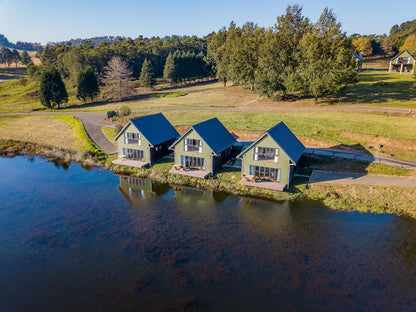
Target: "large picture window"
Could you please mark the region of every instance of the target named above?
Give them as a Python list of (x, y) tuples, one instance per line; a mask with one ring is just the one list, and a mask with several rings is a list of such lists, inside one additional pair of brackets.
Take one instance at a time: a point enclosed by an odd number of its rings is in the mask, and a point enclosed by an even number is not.
[(280, 170), (275, 168), (271, 168), (251, 165), (250, 168), (250, 175), (263, 179), (275, 181), (279, 182), (280, 180)]
[(181, 155), (181, 165), (185, 167), (186, 168), (192, 168), (205, 170), (205, 162), (204, 158), (194, 157)]
[(186, 151), (193, 152), (197, 152), (202, 153), (202, 140), (190, 139), (184, 139), (184, 150)]
[(136, 144), (141, 145), (141, 138), (139, 133), (131, 133), (125, 132), (124, 134), (124, 138), (125, 144)]
[(255, 147), (254, 156), (254, 160), (263, 161), (268, 161), (278, 163), (279, 159), (279, 150), (276, 148), (259, 147)]
[(143, 160), (144, 158), (144, 154), (142, 150), (137, 150), (133, 149), (123, 148), (123, 154), (124, 154), (126, 158), (136, 160)]

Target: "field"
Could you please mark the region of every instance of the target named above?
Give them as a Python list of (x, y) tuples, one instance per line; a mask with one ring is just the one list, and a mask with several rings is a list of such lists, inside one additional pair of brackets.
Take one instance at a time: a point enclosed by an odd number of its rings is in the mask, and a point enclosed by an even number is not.
[[(68, 84), (69, 104), (61, 111), (100, 111), (119, 110), (123, 105), (133, 110), (152, 110), (147, 112), (138, 112), (126, 118), (130, 118), (141, 114), (162, 111), (175, 126), (188, 126), (209, 118), (217, 117), (230, 129), (240, 136), (255, 136), (282, 120), (299, 136), (306, 145), (326, 147), (340, 145), (344, 147), (369, 151), (370, 153), (406, 159), (416, 159), (416, 131), (415, 114), (408, 114), (409, 108), (416, 112), (416, 90), (414, 77), (407, 75), (390, 75), (384, 71), (369, 71), (359, 74), (360, 82), (349, 88), (337, 97), (322, 98), (316, 105), (311, 97), (288, 101), (269, 100), (239, 86), (228, 86), (224, 88), (220, 82), (206, 82), (190, 86), (158, 88), (158, 90), (137, 89), (137, 95), (133, 100), (117, 103), (108, 103), (101, 101), (89, 104), (84, 104), (75, 98), (75, 87)], [(25, 112), (42, 108), (35, 93), (39, 85), (34, 80), (23, 78), (0, 84), (0, 112)], [(364, 111), (361, 106), (399, 108), (403, 110), (394, 112), (372, 111)], [(123, 125), (128, 119), (117, 121)]]
[(80, 132), (79, 134), (78, 125), (79, 121), (73, 117), (69, 116), (0, 116), (0, 139), (30, 142), (45, 146), (60, 148), (75, 152), (86, 149), (86, 143)]

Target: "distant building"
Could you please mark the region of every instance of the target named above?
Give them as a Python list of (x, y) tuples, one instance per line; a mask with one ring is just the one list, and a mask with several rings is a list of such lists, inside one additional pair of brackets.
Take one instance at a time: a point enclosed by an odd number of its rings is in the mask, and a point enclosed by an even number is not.
[(362, 53), (354, 52), (353, 55), (353, 60), (355, 61), (356, 65), (356, 69), (360, 72), (362, 71), (363, 59)]
[(400, 74), (405, 73), (409, 73), (413, 74), (415, 71), (416, 61), (416, 59), (409, 51), (405, 50), (401, 51), (401, 52), (391, 59), (389, 67), (389, 73), (395, 72), (399, 72)]
[(154, 163), (162, 158), (169, 153), (169, 147), (180, 135), (165, 117), (162, 113), (144, 116), (130, 120), (127, 124), (114, 139), (118, 147), (118, 154), (119, 158), (112, 163), (138, 167), (145, 167)]
[(197, 124), (189, 128), (170, 148), (174, 150), (174, 168), (169, 172), (205, 178), (213, 174), (221, 168), (223, 164), (231, 158), (231, 152), (232, 146), (236, 141), (235, 139), (216, 117)]
[(281, 122), (268, 130), (245, 150), (240, 153), (237, 157), (242, 158), (242, 179), (239, 184), (251, 185), (258, 187), (267, 188), (275, 190), (283, 190), (289, 187), (291, 181), (294, 175), (296, 166), (305, 149), (305, 147), (283, 122)]

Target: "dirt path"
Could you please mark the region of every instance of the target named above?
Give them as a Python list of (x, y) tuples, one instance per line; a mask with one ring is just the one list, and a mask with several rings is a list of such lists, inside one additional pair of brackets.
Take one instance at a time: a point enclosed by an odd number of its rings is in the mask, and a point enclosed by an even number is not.
[(395, 186), (416, 187), (416, 177), (401, 177), (397, 176), (375, 175), (369, 175), (353, 173), (335, 172), (316, 170), (314, 170), (311, 176), (308, 184), (325, 183), (352, 184), (377, 185), (391, 186)]

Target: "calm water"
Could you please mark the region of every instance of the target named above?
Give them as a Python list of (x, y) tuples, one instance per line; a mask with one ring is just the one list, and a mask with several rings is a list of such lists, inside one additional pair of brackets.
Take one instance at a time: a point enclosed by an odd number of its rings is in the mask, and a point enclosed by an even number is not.
[(416, 311), (416, 220), (388, 215), (375, 215), (329, 211), (317, 202), (276, 203), (206, 191), (152, 184), (150, 180), (125, 179), (104, 170), (86, 171), (75, 163), (65, 170), (38, 158), (30, 160), (21, 157), (12, 159), (0, 158), (0, 311), (369, 311)]

